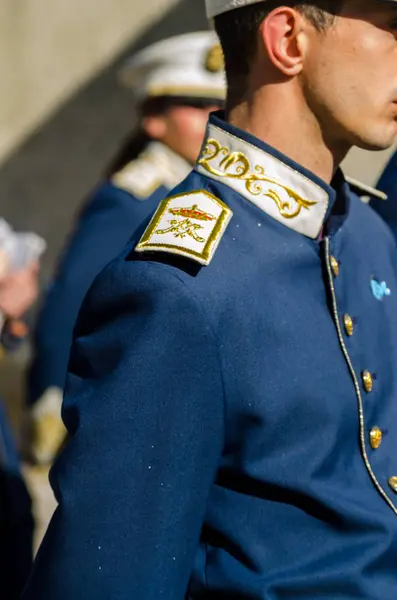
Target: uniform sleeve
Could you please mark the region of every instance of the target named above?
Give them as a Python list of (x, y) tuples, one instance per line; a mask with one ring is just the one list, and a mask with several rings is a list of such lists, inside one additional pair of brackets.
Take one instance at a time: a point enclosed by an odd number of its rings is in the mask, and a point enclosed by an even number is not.
[(35, 328), (33, 346), (33, 358), (28, 377), (28, 404), (34, 404), (48, 388), (54, 387), (63, 389), (69, 356), (73, 330), (82, 301), (96, 275), (112, 260), (120, 253), (145, 214), (141, 214), (145, 208), (142, 202), (138, 203), (130, 194), (116, 188), (110, 184), (106, 184), (97, 191), (82, 213), (63, 253), (53, 282), (46, 296)]
[(121, 268), (118, 261), (105, 270), (91, 290), (79, 319), (76, 341), (73, 348), (63, 416), (72, 437), (53, 470), (52, 481), (59, 505), (39, 554), (24, 600), (91, 598), (98, 600), (184, 600), (198, 544), (210, 488), (215, 478), (223, 446), (223, 385), (214, 336), (205, 314), (184, 283), (175, 276), (171, 267), (149, 263), (133, 263)]

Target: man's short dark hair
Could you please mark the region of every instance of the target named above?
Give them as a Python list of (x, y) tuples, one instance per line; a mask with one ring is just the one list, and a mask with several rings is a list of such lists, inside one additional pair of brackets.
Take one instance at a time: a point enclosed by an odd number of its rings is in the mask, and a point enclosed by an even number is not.
[(215, 29), (220, 39), (223, 50), (228, 84), (228, 108), (238, 103), (243, 98), (247, 80), (252, 62), (255, 57), (257, 49), (258, 31), (261, 24), (271, 11), (280, 6), (286, 6), (294, 8), (306, 17), (318, 31), (324, 31), (332, 25), (336, 14), (340, 11), (344, 0), (284, 0), (271, 0), (256, 3), (218, 15), (215, 19)]

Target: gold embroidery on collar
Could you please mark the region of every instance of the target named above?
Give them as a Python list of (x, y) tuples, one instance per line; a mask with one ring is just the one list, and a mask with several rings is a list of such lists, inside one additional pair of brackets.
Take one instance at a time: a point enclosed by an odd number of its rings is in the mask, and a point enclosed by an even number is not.
[[(265, 168), (260, 165), (255, 165), (253, 172), (248, 158), (241, 152), (231, 152), (229, 148), (223, 146), (215, 139), (212, 138), (207, 140), (203, 153), (198, 162), (203, 168), (213, 175), (220, 177), (227, 177), (244, 181), (247, 191), (253, 195), (258, 196), (262, 194), (272, 199), (277, 206), (281, 215), (287, 219), (292, 219), (298, 216), (303, 208), (307, 210), (312, 206), (316, 205), (318, 201), (312, 201), (304, 198), (292, 189), (281, 182), (265, 174)], [(291, 201), (284, 201), (275, 189), (265, 189), (261, 182), (272, 184), (282, 188), (286, 191)], [(214, 167), (210, 164), (212, 160), (219, 158), (220, 156), (224, 156), (219, 164), (220, 170)], [(235, 172), (230, 172), (231, 166), (235, 166)], [(295, 209), (293, 202), (297, 205)]]

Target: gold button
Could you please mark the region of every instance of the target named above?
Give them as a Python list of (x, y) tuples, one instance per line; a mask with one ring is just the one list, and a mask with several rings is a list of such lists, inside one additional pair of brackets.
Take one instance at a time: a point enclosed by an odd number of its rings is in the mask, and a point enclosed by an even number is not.
[(379, 427), (374, 427), (370, 432), (370, 443), (371, 447), (375, 450), (379, 448), (382, 442), (383, 436), (383, 434)]
[(362, 373), (362, 377), (364, 388), (367, 393), (371, 393), (373, 389), (373, 378), (370, 372), (366, 370)]
[(388, 481), (390, 487), (396, 494), (397, 492), (397, 477), (395, 476), (391, 477), (390, 477)]
[(354, 326), (352, 318), (349, 315), (345, 314), (344, 317), (344, 322), (345, 330), (348, 336), (352, 336), (354, 331)]
[(331, 268), (335, 277), (337, 277), (339, 274), (340, 269), (339, 268), (339, 264), (335, 257), (333, 256), (330, 257), (330, 262)]

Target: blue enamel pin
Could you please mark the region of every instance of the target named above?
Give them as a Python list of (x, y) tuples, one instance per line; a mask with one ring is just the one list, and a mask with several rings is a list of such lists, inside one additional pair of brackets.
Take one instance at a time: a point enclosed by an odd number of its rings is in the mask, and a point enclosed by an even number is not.
[(384, 281), (380, 283), (376, 280), (372, 278), (371, 281), (371, 289), (374, 296), (378, 301), (381, 301), (386, 297), (391, 295), (391, 291), (388, 287), (385, 281)]

